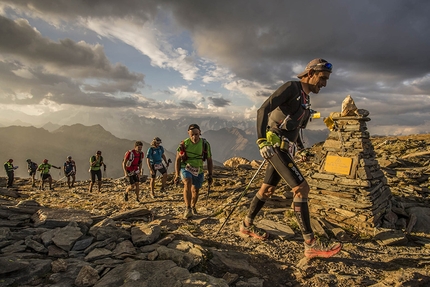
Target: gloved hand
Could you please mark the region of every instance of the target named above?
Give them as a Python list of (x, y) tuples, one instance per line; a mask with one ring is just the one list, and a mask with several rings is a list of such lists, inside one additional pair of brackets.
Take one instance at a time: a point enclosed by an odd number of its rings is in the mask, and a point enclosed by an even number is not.
[(258, 145), (260, 149), (260, 153), (261, 155), (264, 159), (268, 159), (274, 156), (274, 152), (272, 144), (265, 139), (259, 139), (257, 142)]
[(213, 181), (213, 179), (212, 175), (208, 175), (207, 180), (208, 180), (208, 184), (211, 185), (212, 185)]

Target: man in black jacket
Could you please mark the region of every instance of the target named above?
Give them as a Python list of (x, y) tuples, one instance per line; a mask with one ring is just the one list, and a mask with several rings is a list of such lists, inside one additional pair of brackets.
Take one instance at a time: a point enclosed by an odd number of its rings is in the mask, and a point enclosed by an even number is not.
[(314, 59), (309, 63), (304, 71), (298, 75), (299, 81), (291, 81), (284, 84), (280, 87), (262, 104), (257, 113), (257, 128), (258, 138), (257, 142), (261, 154), (269, 163), (267, 167), (264, 182), (252, 201), (245, 219), (241, 222), (240, 231), (245, 234), (263, 240), (267, 239), (269, 235), (266, 231), (257, 227), (253, 223), (254, 219), (264, 205), (266, 200), (272, 195), (281, 179), (285, 180), (292, 189), (294, 197), (293, 204), (294, 212), (303, 235), (305, 250), (305, 256), (309, 258), (318, 257), (331, 257), (340, 251), (342, 247), (341, 243), (336, 243), (329, 246), (325, 246), (315, 238), (311, 225), (308, 204), (309, 186), (304, 177), (296, 165), (293, 158), (296, 151), (304, 148), (301, 136), (301, 130), (305, 128), (313, 112), (310, 108), (310, 92), (317, 94), (321, 88), (325, 87), (332, 71), (332, 64), (323, 59)]

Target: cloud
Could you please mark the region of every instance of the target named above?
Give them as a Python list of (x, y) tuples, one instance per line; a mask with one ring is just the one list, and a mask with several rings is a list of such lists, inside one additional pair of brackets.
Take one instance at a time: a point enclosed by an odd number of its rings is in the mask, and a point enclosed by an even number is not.
[(225, 107), (230, 105), (231, 103), (231, 101), (223, 98), (223, 97), (218, 98), (212, 97), (208, 97), (208, 98), (215, 107)]
[[(248, 0), (216, 1), (136, 0), (106, 0), (95, 5), (93, 1), (45, 0), (3, 0), (0, 4), (0, 36), (4, 36), (0, 44), (1, 102), (37, 103), (49, 95), (51, 100), (68, 103), (96, 104), (105, 96), (107, 105), (137, 105), (137, 109), (151, 107), (150, 114), (157, 108), (170, 107), (173, 116), (188, 109), (192, 112), (211, 106), (210, 113), (228, 114), (249, 108), (249, 117), (274, 90), (286, 81), (297, 80), (296, 76), (312, 58), (322, 57), (333, 63), (334, 69), (327, 86), (317, 95), (311, 95), (313, 108), (326, 112), (340, 109), (343, 98), (350, 93), (360, 108), (368, 108), (378, 121), (385, 117), (395, 122), (403, 115), (420, 115), (407, 123), (418, 125), (425, 120), (425, 111), (429, 108), (430, 86), (430, 68), (425, 60), (430, 49), (430, 37), (425, 33), (430, 27), (430, 2), (423, 0), (410, 2), (386, 0), (340, 1), (319, 2), (307, 0), (295, 2)], [(100, 38), (100, 42), (125, 43), (146, 57), (156, 72), (165, 72), (162, 77), (165, 87), (149, 91), (148, 86), (156, 86), (155, 81), (147, 82), (148, 74), (133, 72), (123, 63), (114, 64), (107, 58), (104, 45), (70, 37), (56, 37), (62, 40), (51, 40), (46, 32), (41, 33), (43, 25), (36, 25), (40, 20), (53, 25), (60, 36), (63, 31), (94, 31)], [(145, 64), (143, 58), (137, 58), (134, 67)], [(181, 77), (174, 80), (168, 77), (173, 72)], [(162, 92), (168, 88), (169, 94)]]
[[(2, 86), (7, 86), (6, 95), (3, 99), (12, 100), (16, 103), (26, 104), (39, 102), (49, 95), (51, 101), (70, 104), (94, 106), (109, 106), (113, 105), (124, 106), (136, 104), (129, 98), (117, 99), (110, 95), (114, 93), (129, 92), (134, 92), (138, 87), (143, 85), (144, 74), (130, 72), (124, 65), (110, 63), (100, 45), (91, 46), (83, 42), (76, 43), (69, 39), (62, 40), (55, 42), (43, 37), (39, 32), (30, 26), (28, 21), (23, 19), (11, 20), (0, 15), (0, 37), (4, 40), (0, 41), (0, 52), (4, 53), (0, 61), (0, 71)], [(20, 100), (16, 95), (24, 93), (32, 95), (26, 99)], [(94, 84), (84, 83), (90, 81)], [(80, 88), (81, 84), (84, 90)]]

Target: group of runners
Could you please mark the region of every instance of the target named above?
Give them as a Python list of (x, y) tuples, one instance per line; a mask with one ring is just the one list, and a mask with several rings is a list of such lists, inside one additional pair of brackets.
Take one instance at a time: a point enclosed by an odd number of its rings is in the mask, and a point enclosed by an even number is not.
[[(183, 187), (183, 194), (185, 205), (185, 209), (183, 218), (187, 219), (197, 214), (197, 210), (196, 206), (198, 199), (199, 191), (202, 186), (205, 179), (204, 172), (204, 162), (207, 162), (207, 181), (210, 186), (213, 181), (213, 168), (212, 155), (210, 145), (205, 139), (200, 137), (201, 133), (200, 127), (196, 124), (190, 124), (187, 131), (189, 137), (184, 140), (178, 145), (175, 163), (175, 176), (174, 181), (177, 185), (182, 179)], [(124, 174), (129, 180), (129, 185), (126, 189), (124, 195), (124, 200), (129, 201), (129, 192), (134, 191), (136, 197), (136, 201), (140, 202), (140, 179), (143, 173), (143, 168), (142, 166), (144, 155), (142, 151), (143, 143), (137, 140), (134, 145), (134, 149), (127, 151), (124, 156), (123, 165)], [(150, 146), (146, 154), (146, 160), (150, 175), (150, 197), (155, 198), (154, 186), (157, 173), (161, 173), (162, 179), (160, 194), (166, 190), (167, 174), (167, 170), (172, 161), (166, 158), (160, 137), (155, 137), (152, 141)]]
[[(251, 236), (260, 240), (265, 240), (269, 238), (269, 233), (254, 224), (254, 220), (267, 201), (275, 191), (276, 187), (282, 179), (291, 187), (293, 195), (293, 210), (304, 239), (304, 254), (306, 258), (321, 257), (328, 258), (338, 253), (342, 249), (342, 244), (338, 242), (327, 245), (317, 240), (311, 226), (308, 202), (308, 198), (310, 190), (308, 183), (294, 161), (295, 154), (304, 149), (302, 131), (312, 117), (313, 111), (310, 104), (310, 93), (318, 94), (321, 88), (325, 87), (332, 71), (333, 65), (320, 57), (309, 62), (304, 71), (298, 75), (299, 81), (288, 81), (278, 88), (262, 105), (257, 112), (257, 131), (258, 135), (257, 144), (264, 161), (268, 163), (262, 185), (251, 201), (247, 214), (240, 223), (239, 229), (241, 233)], [(199, 191), (204, 181), (204, 162), (207, 161), (207, 181), (210, 186), (213, 181), (213, 170), (212, 155), (210, 145), (205, 139), (201, 138), (201, 130), (197, 124), (193, 124), (188, 127), (188, 138), (179, 144), (176, 153), (174, 182), (178, 183), (181, 179), (184, 185), (183, 192), (185, 207), (183, 218), (188, 219), (197, 214), (196, 205), (198, 201)], [(129, 192), (134, 190), (137, 201), (140, 201), (139, 192), (139, 184), (143, 171), (142, 163), (144, 156), (142, 152), (143, 142), (137, 141), (133, 149), (126, 152), (124, 157), (123, 164), (124, 175), (128, 178), (130, 183), (124, 194), (124, 200), (129, 201)], [(160, 138), (156, 137), (147, 152), (147, 163), (151, 176), (150, 188), (151, 196), (154, 197), (154, 182), (157, 172), (162, 173), (162, 186), (160, 192), (166, 188), (167, 169), (171, 160), (166, 160)], [(98, 186), (99, 192), (101, 183), (101, 165), (106, 169), (100, 150), (90, 160), (91, 181), (90, 192), (95, 180), (95, 175), (99, 177)], [(36, 169), (42, 172), (42, 187), (44, 179), (49, 179), (50, 189), (51, 183), (49, 172), (50, 167), (59, 168), (48, 164), (48, 159)], [(67, 157), (70, 165), (65, 164), (64, 170), (67, 177), (74, 176), (69, 187), (73, 187), (76, 170), (76, 166), (70, 163), (71, 158)], [(8, 175), (13, 173), (14, 167), (12, 158), (4, 165)], [(8, 186), (13, 185), (8, 180)]]

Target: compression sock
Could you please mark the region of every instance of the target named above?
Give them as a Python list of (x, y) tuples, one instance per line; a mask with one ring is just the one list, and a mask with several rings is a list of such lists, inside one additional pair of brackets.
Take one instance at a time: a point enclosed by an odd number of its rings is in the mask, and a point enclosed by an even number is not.
[(253, 221), (256, 216), (260, 210), (261, 210), (264, 205), (266, 201), (267, 200), (262, 199), (258, 192), (252, 200), (249, 208), (248, 213), (245, 219), (245, 222), (251, 224), (253, 224)]
[(313, 240), (314, 236), (311, 226), (310, 221), (308, 202), (307, 198), (301, 198), (295, 197), (293, 202), (294, 208), (294, 212), (298, 223), (302, 232), (304, 240), (307, 242)]

